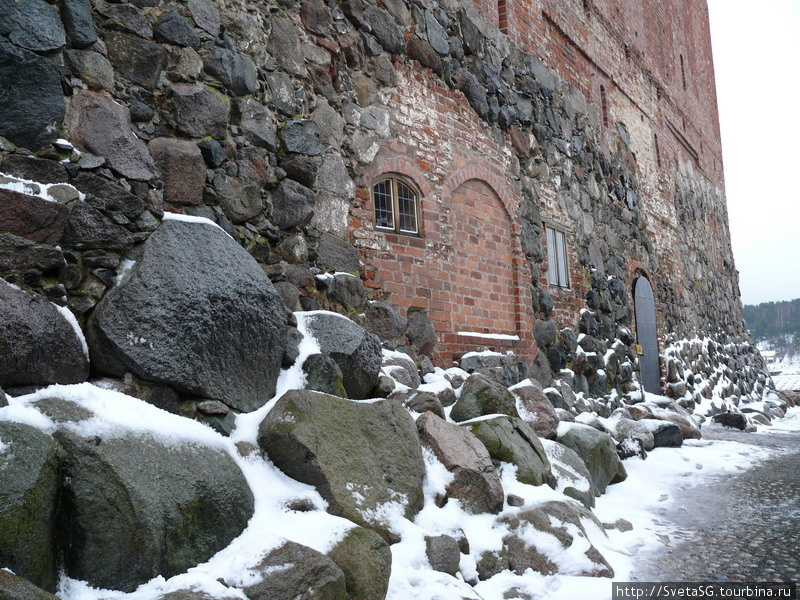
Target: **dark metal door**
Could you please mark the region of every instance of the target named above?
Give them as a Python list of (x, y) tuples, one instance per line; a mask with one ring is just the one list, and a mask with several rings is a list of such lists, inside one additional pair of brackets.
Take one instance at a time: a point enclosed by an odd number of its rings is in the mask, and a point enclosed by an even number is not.
[(637, 338), (637, 342), (642, 348), (643, 353), (639, 358), (642, 384), (645, 391), (656, 394), (661, 394), (659, 358), (654, 297), (652, 288), (647, 278), (642, 276), (637, 278), (634, 284), (634, 302)]

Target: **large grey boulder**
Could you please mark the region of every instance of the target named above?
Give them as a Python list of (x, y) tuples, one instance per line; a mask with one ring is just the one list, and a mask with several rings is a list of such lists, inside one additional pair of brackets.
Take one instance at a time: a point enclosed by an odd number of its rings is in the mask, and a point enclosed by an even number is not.
[(481, 416), (493, 414), (503, 414), (511, 416), (518, 416), (516, 408), (516, 401), (514, 395), (505, 387), (501, 384), (490, 380), (477, 373), (469, 376), (462, 388), (460, 397), (453, 407), (450, 416), (456, 422), (466, 421)]
[(318, 312), (310, 315), (305, 319), (305, 326), (318, 343), (322, 352), (328, 354), (339, 366), (344, 377), (343, 382), (348, 397), (356, 399), (368, 398), (377, 381), (381, 366), (382, 354), (379, 340), (372, 334), (367, 333), (363, 328), (343, 316), (330, 312)]
[(613, 434), (616, 440), (620, 441), (626, 438), (631, 437), (640, 440), (642, 447), (645, 451), (651, 451), (654, 447), (654, 437), (653, 433), (645, 424), (640, 421), (635, 421), (631, 419), (621, 418), (613, 422)]
[(557, 441), (562, 444), (574, 450), (582, 459), (591, 475), (594, 488), (598, 495), (603, 494), (609, 484), (620, 482), (627, 478), (627, 473), (616, 451), (616, 447), (610, 435), (599, 431), (589, 426), (576, 423), (560, 423), (557, 434)]
[(180, 391), (222, 401), (237, 410), (250, 411), (262, 406), (274, 393), (286, 343), (287, 317), (281, 301), (268, 278), (253, 258), (221, 230), (209, 224), (167, 220), (145, 242), (141, 256), (123, 281), (103, 298), (88, 321), (88, 340), (94, 363), (101, 372), (118, 377), (130, 372), (142, 379), (169, 385)]
[(0, 281), (0, 357), (0, 386), (6, 387), (31, 385), (42, 386), (56, 383), (69, 384), (85, 381), (89, 373), (89, 361), (81, 340), (70, 321), (55, 305), (33, 294), (20, 290)]
[[(28, 425), (11, 422), (0, 422), (0, 564), (48, 591), (55, 592), (57, 580), (56, 555), (53, 536), (54, 532), (54, 520), (59, 484), (59, 469), (57, 453), (57, 445), (51, 437)], [(0, 585), (0, 599), (4, 596)]]
[(386, 540), (397, 541), (390, 525), (379, 513), (381, 508), (394, 505), (410, 519), (423, 507), (422, 482), (425, 474), (421, 447), (413, 420), (399, 402), (387, 400), (368, 403), (360, 403), (306, 390), (293, 390), (281, 397), (259, 427), (258, 443), (275, 465), (291, 477), (314, 486), (329, 504), (329, 512), (349, 519), (360, 525), (377, 530)]
[(348, 600), (365, 600), (382, 599), (386, 597), (391, 573), (392, 557), (391, 549), (385, 540), (373, 530), (361, 527), (355, 527), (348, 532), (344, 539), (328, 552), (328, 556), (344, 573)]
[(71, 577), (87, 581), (93, 586), (130, 592), (139, 585), (159, 575), (169, 578), (207, 560), (241, 533), (253, 513), (254, 499), (243, 475), (230, 456), (221, 450), (192, 444), (166, 445), (148, 436), (127, 435), (121, 438), (84, 438), (62, 428), (54, 434), (66, 453), (62, 468), (63, 551), (66, 572)]
[(245, 595), (251, 600), (347, 600), (345, 574), (329, 557), (311, 548), (288, 541), (268, 554), (255, 569), (256, 573), (262, 577), (260, 581), (244, 588)]
[[(3, 91), (3, 100), (0, 104), (0, 134), (19, 146), (36, 151), (53, 139), (62, 124), (65, 113), (65, 101), (58, 67), (51, 61), (34, 53), (7, 43), (0, 43), (0, 87)], [(3, 3), (11, 6), (15, 3)]]
[(547, 439), (554, 439), (559, 422), (558, 416), (552, 403), (544, 392), (540, 383), (535, 379), (528, 379), (508, 389), (515, 395), (517, 411), (520, 416), (535, 432), (537, 436)]
[(447, 497), (460, 500), (466, 511), (475, 514), (487, 512), (498, 513), (502, 509), (504, 501), (504, 492), (488, 451), (477, 437), (465, 429), (447, 422), (430, 412), (426, 412), (417, 419), (417, 427), (421, 440), (432, 450), (439, 460), (455, 478), (446, 488)]
[(517, 477), (521, 482), (535, 486), (546, 484), (555, 487), (556, 480), (551, 471), (549, 460), (541, 442), (531, 427), (518, 417), (499, 416), (494, 418), (475, 421), (463, 425), (483, 443), (495, 463), (507, 462), (517, 466)]
[(591, 476), (583, 461), (574, 450), (555, 441), (543, 440), (542, 443), (550, 462), (553, 474), (557, 481), (556, 489), (568, 497), (575, 499), (582, 503), (586, 508), (594, 508), (596, 495)]
[[(545, 575), (557, 574), (579, 576), (614, 577), (614, 570), (598, 550), (587, 539), (586, 524), (590, 524), (603, 532), (602, 526), (589, 510), (573, 503), (563, 502), (548, 502), (533, 509), (500, 520), (511, 532), (503, 538), (503, 548), (499, 554), (486, 552), (481, 556), (477, 566), (480, 579), (486, 579), (506, 568), (522, 576), (529, 569)], [(560, 546), (561, 564), (554, 563), (551, 559), (554, 549), (552, 539)], [(545, 534), (548, 541), (540, 545), (530, 534), (531, 529)]]

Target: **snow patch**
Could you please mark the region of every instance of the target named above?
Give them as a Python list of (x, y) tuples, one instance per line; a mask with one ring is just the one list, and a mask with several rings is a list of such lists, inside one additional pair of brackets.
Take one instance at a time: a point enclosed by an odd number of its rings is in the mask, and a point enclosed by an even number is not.
[(194, 216), (169, 212), (164, 212), (162, 220), (169, 220), (178, 221), (208, 225), (215, 227), (233, 239), (225, 230), (216, 223), (209, 219), (204, 217)]
[(81, 344), (84, 355), (88, 360), (89, 355), (89, 351), (87, 343), (82, 330), (74, 314), (66, 307), (59, 306), (54, 304), (55, 307), (70, 325), (73, 329)]

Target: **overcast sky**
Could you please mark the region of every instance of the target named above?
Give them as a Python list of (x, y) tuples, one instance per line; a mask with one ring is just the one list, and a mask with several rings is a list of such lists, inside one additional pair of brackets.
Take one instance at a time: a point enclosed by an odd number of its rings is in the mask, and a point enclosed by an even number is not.
[(727, 197), (735, 263), (740, 273), (740, 287), (744, 304), (800, 298), (800, 0), (708, 0), (720, 118)]

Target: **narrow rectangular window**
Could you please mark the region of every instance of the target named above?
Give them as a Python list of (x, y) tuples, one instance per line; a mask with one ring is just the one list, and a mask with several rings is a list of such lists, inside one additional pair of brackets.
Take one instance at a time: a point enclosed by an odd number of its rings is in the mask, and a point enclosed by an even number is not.
[(680, 67), (682, 82), (682, 86), (685, 91), (687, 88), (687, 83), (684, 62), (684, 58), (682, 54), (680, 56)]
[(564, 232), (545, 225), (548, 260), (548, 280), (550, 284), (564, 288), (569, 288), (569, 283), (567, 257), (566, 237)]
[(600, 87), (601, 99), (601, 103), (602, 121), (604, 127), (608, 127), (608, 110), (606, 92), (605, 87), (601, 85)]

